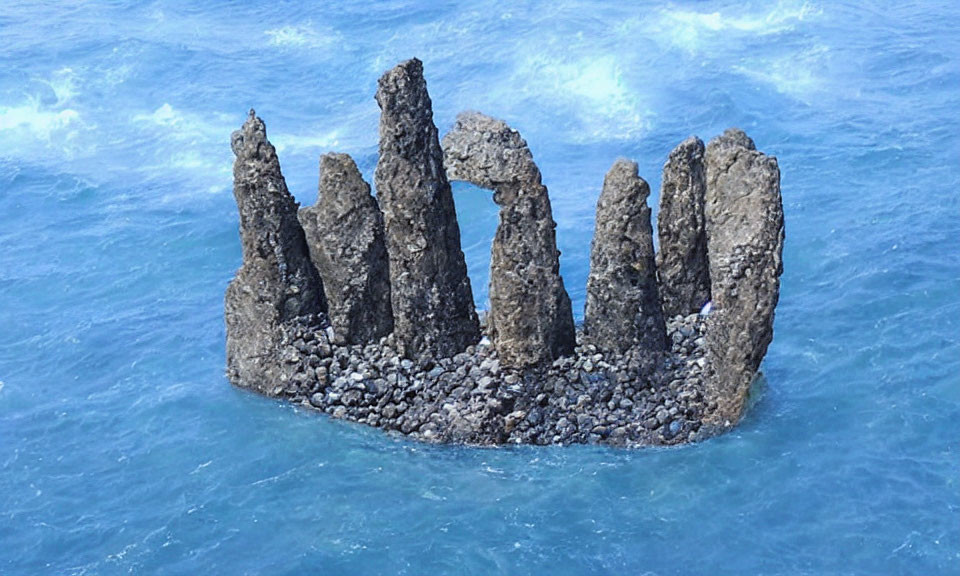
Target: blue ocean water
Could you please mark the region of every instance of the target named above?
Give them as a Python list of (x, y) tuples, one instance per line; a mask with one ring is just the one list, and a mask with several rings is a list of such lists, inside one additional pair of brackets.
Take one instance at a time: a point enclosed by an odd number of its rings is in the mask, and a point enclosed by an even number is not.
[[(532, 2), (302, 2), (6, 0), (0, 8), (0, 574), (953, 574), (960, 573), (960, 42), (957, 2), (610, 2), (578, 0)], [(785, 270), (774, 341), (763, 366), (767, 383), (740, 427), (726, 436), (682, 448), (631, 451), (593, 447), (479, 449), (422, 445), (233, 389), (224, 378), (223, 291), (241, 261), (228, 138), (253, 106), (266, 121), (291, 189), (303, 204), (315, 201), (318, 155), (331, 150), (352, 153), (369, 179), (375, 167), (378, 109), (373, 97), (379, 73), (412, 55), (423, 60), (441, 132), (467, 107), (505, 118), (529, 141), (552, 196), (565, 281), (579, 315), (582, 311), (594, 206), (604, 173), (618, 155), (635, 159), (655, 192), (667, 152), (690, 133), (709, 139), (730, 125), (740, 126), (780, 161), (786, 218)], [(457, 185), (455, 192), (474, 293), (482, 306), (496, 211), (488, 193)]]

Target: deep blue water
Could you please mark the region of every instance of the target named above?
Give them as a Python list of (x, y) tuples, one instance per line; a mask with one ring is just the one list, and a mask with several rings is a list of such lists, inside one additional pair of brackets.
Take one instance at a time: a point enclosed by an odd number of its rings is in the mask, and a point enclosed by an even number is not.
[[(955, 574), (960, 573), (960, 39), (957, 2), (711, 2), (665, 4), (563, 0), (515, 3), (454, 2), (255, 2), (5, 1), (0, 8), (0, 573), (7, 574)], [(223, 290), (241, 261), (228, 139), (252, 105), (266, 121), (292, 192), (305, 204), (315, 199), (318, 155), (331, 149), (352, 153), (369, 178), (375, 166), (378, 110), (373, 95), (379, 73), (414, 54), (424, 60), (437, 123), (444, 132), (458, 111), (471, 107), (508, 120), (529, 142), (552, 194), (565, 282), (581, 315), (594, 207), (604, 172), (618, 155), (635, 159), (656, 192), (668, 150), (693, 132), (706, 139), (735, 124), (780, 161), (786, 218), (785, 270), (773, 344), (763, 365), (768, 384), (738, 430), (696, 446), (634, 451), (592, 447), (481, 449), (422, 445), (238, 391), (224, 378)], [(475, 295), (482, 306), (496, 210), (488, 193), (459, 185), (455, 191)]]

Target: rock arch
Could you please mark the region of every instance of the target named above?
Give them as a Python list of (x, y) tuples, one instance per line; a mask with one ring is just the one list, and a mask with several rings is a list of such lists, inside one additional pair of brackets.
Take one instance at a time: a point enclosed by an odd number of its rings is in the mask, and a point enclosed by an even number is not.
[(508, 365), (520, 367), (542, 364), (572, 353), (575, 345), (575, 332), (571, 304), (559, 272), (559, 252), (556, 246), (555, 227), (547, 189), (542, 183), (540, 172), (524, 139), (504, 122), (476, 112), (467, 112), (459, 115), (453, 129), (443, 138), (444, 164), (450, 179), (467, 181), (493, 191), (494, 202), (500, 207), (499, 222), (491, 248), (489, 336), (502, 361)]

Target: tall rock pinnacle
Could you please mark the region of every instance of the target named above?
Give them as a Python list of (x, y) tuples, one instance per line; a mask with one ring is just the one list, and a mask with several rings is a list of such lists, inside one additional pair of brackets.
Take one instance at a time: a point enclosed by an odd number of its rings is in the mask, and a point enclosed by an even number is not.
[(227, 290), (225, 300), (228, 375), (232, 382), (270, 394), (277, 382), (283, 379), (284, 366), (278, 360), (282, 323), (326, 312), (326, 304), (322, 283), (310, 259), (303, 231), (297, 219), (297, 204), (287, 189), (274, 147), (267, 141), (265, 125), (252, 111), (241, 129), (233, 133), (231, 143), (236, 158), (234, 165), (234, 193), (240, 217), (243, 264)]
[(605, 177), (602, 192), (597, 203), (595, 232), (591, 250), (590, 273), (588, 278), (584, 326), (586, 339), (604, 351), (622, 352), (637, 345), (646, 350), (662, 351), (667, 348), (666, 328), (659, 298), (650, 216), (652, 212), (646, 203), (651, 188), (638, 174), (637, 163), (622, 159), (616, 161)]
[(657, 256), (657, 268), (660, 281), (660, 295), (664, 314), (669, 317), (699, 312), (710, 299), (710, 282), (704, 209), (706, 186), (706, 176), (704, 166), (704, 144), (699, 138), (691, 137), (684, 141), (671, 152), (663, 168), (663, 173), (658, 218), (659, 252)]
[(386, 72), (380, 79), (376, 99), (381, 109), (379, 156), (375, 177), (377, 192), (384, 218), (389, 262), (395, 338), (401, 353), (412, 357), (453, 356), (479, 340), (479, 327), (464, 258), (451, 190), (443, 165), (443, 159), (421, 62), (413, 58)]
[(330, 153), (321, 157), (318, 198), (315, 205), (300, 209), (298, 215), (305, 232), (311, 258), (323, 280), (335, 343), (363, 344), (372, 342), (390, 333), (393, 329), (388, 260), (384, 238), (383, 216), (375, 199), (350, 155)]
[(714, 373), (707, 392), (718, 402), (719, 408), (708, 418), (713, 426), (724, 427), (736, 423), (742, 412), (752, 378), (758, 369), (773, 335), (774, 312), (779, 296), (779, 277), (782, 272), (782, 253), (784, 237), (784, 219), (777, 160), (756, 151), (753, 142), (741, 131), (732, 128), (709, 143), (706, 150), (707, 181), (706, 204), (706, 222), (713, 308), (708, 320), (706, 339), (709, 362)]
[(489, 332), (491, 341), (505, 364), (518, 367), (542, 364), (574, 351), (575, 335), (571, 304), (559, 272), (559, 252), (556, 247), (555, 228), (547, 189), (541, 182), (541, 174), (524, 139), (504, 122), (478, 113), (463, 113), (458, 118), (454, 127), (443, 139), (445, 162), (450, 178), (467, 181), (494, 191), (494, 201), (500, 207), (499, 221), (491, 251)]

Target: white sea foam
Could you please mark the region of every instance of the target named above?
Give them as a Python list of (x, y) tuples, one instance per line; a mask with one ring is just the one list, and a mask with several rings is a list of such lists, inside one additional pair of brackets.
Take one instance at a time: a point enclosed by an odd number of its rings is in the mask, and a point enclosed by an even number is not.
[(49, 87), (56, 99), (52, 103), (49, 94), (28, 94), (19, 102), (8, 104), (0, 103), (0, 146), (9, 154), (33, 157), (39, 152), (38, 148), (44, 149), (44, 154), (48, 156), (50, 147), (69, 158), (76, 149), (73, 142), (80, 131), (92, 127), (84, 125), (81, 113), (76, 106), (74, 100), (78, 92), (74, 72), (67, 67), (52, 73), (49, 78), (37, 78), (36, 81)]
[(325, 30), (319, 31), (308, 23), (303, 25), (293, 26), (285, 26), (264, 31), (264, 34), (269, 37), (269, 44), (274, 46), (288, 48), (306, 48), (313, 49), (330, 47), (336, 43), (340, 36), (335, 30)]
[(205, 115), (179, 110), (168, 103), (164, 103), (152, 112), (133, 115), (133, 122), (141, 127), (156, 142), (157, 156), (160, 161), (159, 165), (144, 166), (144, 169), (151, 171), (175, 170), (196, 172), (206, 178), (222, 179), (229, 171), (229, 154), (221, 144), (226, 136), (232, 132), (229, 116), (221, 114)]
[(552, 98), (547, 109), (556, 109), (576, 121), (570, 138), (581, 141), (634, 138), (646, 132), (651, 114), (643, 102), (641, 93), (629, 85), (625, 78), (623, 68), (617, 58), (612, 55), (597, 55), (572, 61), (542, 53), (529, 57), (520, 63), (510, 83), (509, 90), (520, 90), (533, 99)]
[(754, 60), (748, 60), (732, 67), (733, 70), (757, 82), (768, 84), (781, 93), (806, 102), (816, 93), (820, 93), (824, 87), (823, 75), (829, 59), (829, 49), (825, 46), (819, 45), (806, 50), (773, 58), (765, 57)]
[(270, 136), (270, 140), (274, 145), (279, 153), (287, 152), (298, 153), (302, 153), (310, 151), (325, 151), (340, 145), (337, 129), (324, 134), (312, 135), (279, 134)]
[(38, 138), (49, 141), (52, 134), (68, 128), (78, 120), (80, 116), (76, 110), (72, 109), (53, 110), (43, 105), (39, 99), (34, 97), (28, 97), (25, 102), (14, 106), (0, 106), (0, 132), (23, 130)]
[(671, 8), (660, 10), (659, 17), (654, 20), (652, 28), (656, 36), (662, 38), (668, 43), (691, 52), (698, 52), (704, 43), (713, 39), (722, 34), (727, 38), (730, 34), (769, 35), (794, 29), (797, 24), (822, 14), (822, 9), (810, 3), (780, 2), (761, 13), (754, 12), (734, 13), (729, 11), (699, 12), (691, 10)]

